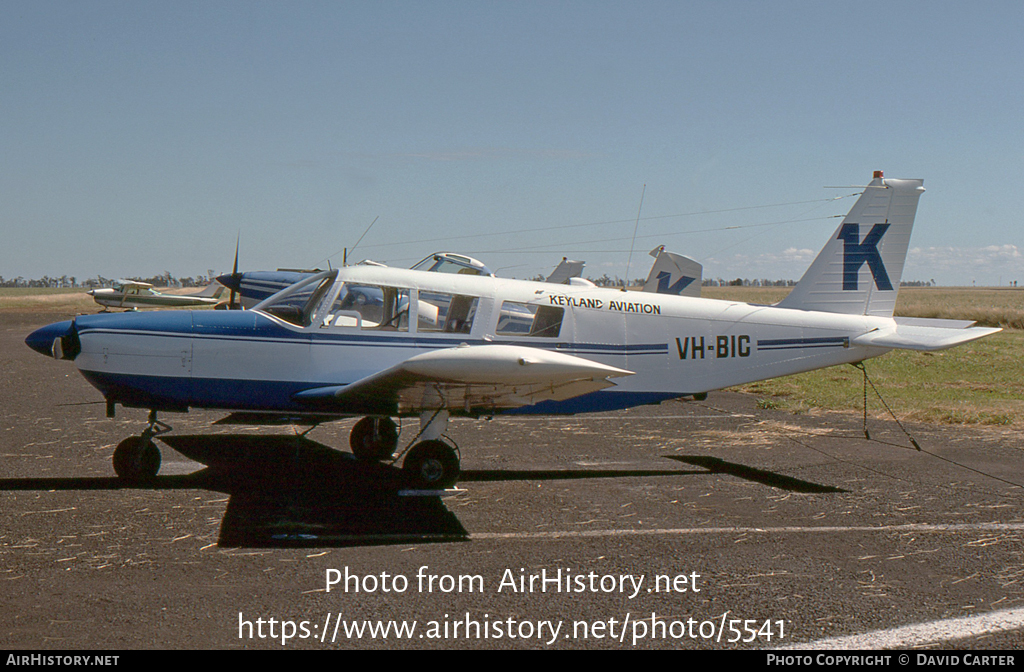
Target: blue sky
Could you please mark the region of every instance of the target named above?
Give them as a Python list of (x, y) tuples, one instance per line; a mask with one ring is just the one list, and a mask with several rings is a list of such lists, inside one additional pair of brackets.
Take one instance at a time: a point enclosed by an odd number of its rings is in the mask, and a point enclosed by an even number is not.
[(630, 277), (647, 275), (647, 251), (660, 244), (703, 262), (706, 277), (798, 278), (853, 202), (853, 190), (822, 187), (863, 184), (880, 168), (888, 176), (926, 179), (904, 279), (985, 285), (1024, 280), (1019, 188), (1024, 169), (1024, 4), (1013, 2), (506, 2), (374, 1), (346, 2), (3, 2), (0, 29), (0, 276), (193, 275), (229, 270), (238, 235), (242, 270), (337, 264), (374, 218), (378, 220), (352, 255), (405, 266), (442, 248), (472, 254), (506, 276), (527, 277), (550, 270), (562, 256), (586, 260), (588, 276), (624, 275), (639, 211)]

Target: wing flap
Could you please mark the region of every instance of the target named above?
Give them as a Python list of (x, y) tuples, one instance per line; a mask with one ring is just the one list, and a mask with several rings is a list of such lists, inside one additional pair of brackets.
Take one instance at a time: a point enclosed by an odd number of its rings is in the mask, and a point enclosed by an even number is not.
[(522, 346), (500, 345), (460, 346), (416, 355), (390, 368), (347, 385), (320, 387), (298, 393), (294, 396), (296, 400), (323, 411), (393, 414), (443, 409), (475, 414), (522, 407), (547, 400), (563, 400), (612, 386), (611, 378), (632, 375), (632, 372), (571, 355)]

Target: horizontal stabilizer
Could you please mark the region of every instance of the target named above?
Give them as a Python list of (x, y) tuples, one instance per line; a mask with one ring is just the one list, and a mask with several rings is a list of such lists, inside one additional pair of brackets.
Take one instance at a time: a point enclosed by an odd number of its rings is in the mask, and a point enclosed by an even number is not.
[(571, 355), (529, 347), (505, 345), (460, 346), (416, 355), (388, 369), (347, 385), (315, 388), (293, 395), (296, 400), (323, 411), (389, 414), (445, 409), (475, 414), (530, 405), (547, 400), (563, 400), (612, 386), (609, 378), (632, 375), (632, 372)]
[(850, 344), (859, 346), (892, 348), (922, 351), (934, 351), (947, 349), (1001, 331), (999, 328), (973, 327), (974, 322), (950, 320), (932, 320), (920, 318), (896, 318), (895, 328), (877, 329), (852, 339)]

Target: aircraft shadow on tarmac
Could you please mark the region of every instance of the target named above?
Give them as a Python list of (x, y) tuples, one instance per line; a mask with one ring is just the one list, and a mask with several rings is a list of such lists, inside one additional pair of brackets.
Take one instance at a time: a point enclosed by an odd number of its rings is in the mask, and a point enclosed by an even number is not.
[[(471, 536), (438, 496), (409, 496), (404, 475), (399, 467), (357, 460), (351, 453), (342, 452), (300, 436), (204, 435), (160, 436), (167, 445), (207, 467), (189, 474), (160, 476), (142, 485), (127, 485), (115, 477), (0, 479), (0, 490), (111, 490), (129, 487), (149, 489), (203, 489), (226, 493), (230, 496), (217, 543), (223, 547), (333, 547), (465, 541)], [(782, 489), (806, 493), (834, 493), (842, 490), (711, 458), (699, 456), (665, 456), (703, 469), (702, 470), (464, 470), (460, 482), (530, 481), (727, 474)]]

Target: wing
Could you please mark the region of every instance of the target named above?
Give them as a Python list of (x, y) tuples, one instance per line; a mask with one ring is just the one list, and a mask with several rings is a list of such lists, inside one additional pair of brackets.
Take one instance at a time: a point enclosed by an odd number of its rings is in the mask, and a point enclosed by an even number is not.
[(116, 285), (117, 284), (124, 288), (137, 288), (144, 289), (153, 287), (153, 285), (149, 283), (138, 281), (125, 279), (121, 279), (116, 281)]
[(530, 405), (546, 400), (563, 400), (612, 386), (610, 378), (632, 375), (632, 372), (574, 356), (530, 347), (506, 345), (487, 345), (471, 346), (463, 344), (457, 347), (433, 351), (414, 356), (390, 368), (347, 385), (316, 388), (297, 393), (293, 398), (321, 412), (352, 413), (392, 415), (442, 409), (476, 415)]

